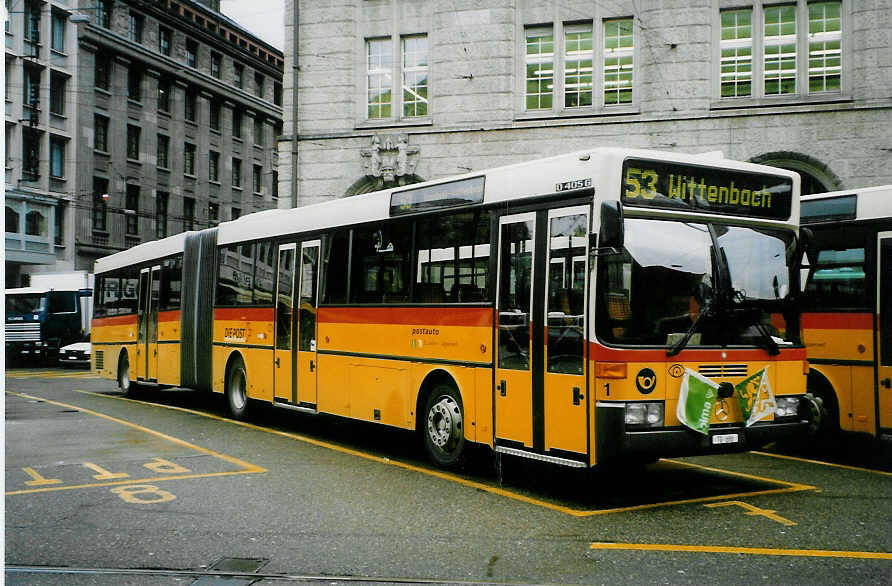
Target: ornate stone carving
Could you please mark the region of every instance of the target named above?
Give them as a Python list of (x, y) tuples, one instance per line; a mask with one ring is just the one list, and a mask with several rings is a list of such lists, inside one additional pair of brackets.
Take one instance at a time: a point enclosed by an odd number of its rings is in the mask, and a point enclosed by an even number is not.
[(389, 186), (400, 182), (401, 178), (413, 175), (418, 159), (419, 147), (410, 146), (407, 134), (373, 135), (369, 148), (360, 150), (364, 172), (366, 176), (381, 180), (384, 186)]

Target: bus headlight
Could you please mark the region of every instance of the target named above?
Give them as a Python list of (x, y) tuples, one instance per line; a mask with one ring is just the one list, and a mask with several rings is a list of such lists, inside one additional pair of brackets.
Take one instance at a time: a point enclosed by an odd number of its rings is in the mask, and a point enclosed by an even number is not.
[(778, 418), (794, 417), (798, 414), (799, 406), (799, 397), (792, 396), (794, 397), (780, 397), (776, 398), (775, 417)]
[(638, 403), (627, 403), (625, 406), (625, 425), (632, 426), (662, 427), (664, 423), (664, 406), (662, 402), (640, 402)]

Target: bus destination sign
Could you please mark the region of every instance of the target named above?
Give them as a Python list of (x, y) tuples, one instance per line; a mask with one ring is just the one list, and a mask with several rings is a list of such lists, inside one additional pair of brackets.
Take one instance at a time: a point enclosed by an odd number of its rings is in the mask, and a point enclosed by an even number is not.
[(627, 159), (623, 166), (623, 181), (622, 202), (630, 206), (694, 211), (781, 220), (789, 219), (791, 213), (793, 184), (791, 179), (787, 177), (726, 169), (720, 169), (638, 159)]

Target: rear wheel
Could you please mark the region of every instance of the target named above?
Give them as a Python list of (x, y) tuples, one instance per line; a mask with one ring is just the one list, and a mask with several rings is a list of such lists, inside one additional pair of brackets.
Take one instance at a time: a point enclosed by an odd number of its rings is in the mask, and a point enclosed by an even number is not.
[(423, 413), (424, 418), (420, 426), (426, 452), (431, 460), (438, 466), (447, 468), (456, 466), (461, 460), (465, 445), (463, 415), (463, 410), (457, 390), (452, 385), (442, 384), (437, 384), (427, 398)]
[(230, 412), (235, 419), (242, 419), (246, 416), (248, 411), (249, 401), (247, 394), (247, 377), (245, 367), (242, 358), (236, 358), (231, 365), (227, 373), (226, 386), (226, 396)]

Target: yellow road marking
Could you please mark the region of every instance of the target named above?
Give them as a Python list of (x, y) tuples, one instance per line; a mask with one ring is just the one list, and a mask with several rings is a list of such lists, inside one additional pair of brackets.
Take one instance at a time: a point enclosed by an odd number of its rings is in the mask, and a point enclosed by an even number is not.
[(754, 516), (762, 516), (786, 526), (794, 526), (798, 524), (781, 516), (776, 514), (774, 510), (764, 509), (749, 504), (741, 501), (727, 501), (729, 502), (709, 503), (703, 506), (713, 508), (729, 506), (738, 506), (747, 510), (747, 515)]
[(6, 378), (93, 378), (97, 376), (89, 370), (81, 372), (70, 372), (51, 370), (8, 370), (4, 372)]
[(892, 553), (834, 550), (788, 549), (695, 545), (673, 544), (651, 544), (611, 543), (595, 542), (590, 545), (590, 550), (617, 550), (640, 551), (715, 553), (785, 556), (872, 559), (892, 560)]
[(7, 496), (93, 487), (114, 486), (179, 479), (190, 479), (258, 473), (266, 473), (266, 469), (231, 456), (208, 449), (142, 426), (89, 409), (52, 400), (16, 392), (6, 391), (7, 394), (30, 400), (40, 401), (65, 408), (74, 410), (120, 424), (162, 439), (183, 447), (217, 458), (239, 467), (242, 469), (232, 471), (183, 475), (171, 475), (127, 480), (121, 481), (47, 487), (5, 492)]
[[(774, 484), (781, 484), (782, 488), (694, 498), (599, 510), (577, 509), (560, 505), (475, 481), (449, 473), (430, 469), (345, 447), (299, 434), (272, 429), (203, 412), (175, 406), (153, 403), (149, 405), (200, 416), (279, 436), (383, 464), (441, 479), (510, 499), (577, 517), (588, 517), (686, 504), (693, 504), (761, 495), (788, 493), (816, 489), (814, 486), (794, 483), (673, 460), (663, 460), (684, 466)], [(78, 390), (77, 392), (97, 397), (138, 403), (144, 405), (148, 403), (117, 396)]]
[(58, 479), (48, 479), (44, 477), (31, 467), (24, 467), (23, 471), (33, 479), (25, 482), (26, 486), (39, 486), (54, 485), (62, 483), (62, 480)]
[(892, 477), (892, 473), (879, 470), (829, 462), (786, 455), (757, 451), (751, 453), (767, 457), (790, 460), (795, 461), (814, 464), (843, 469), (855, 471), (865, 472)]

